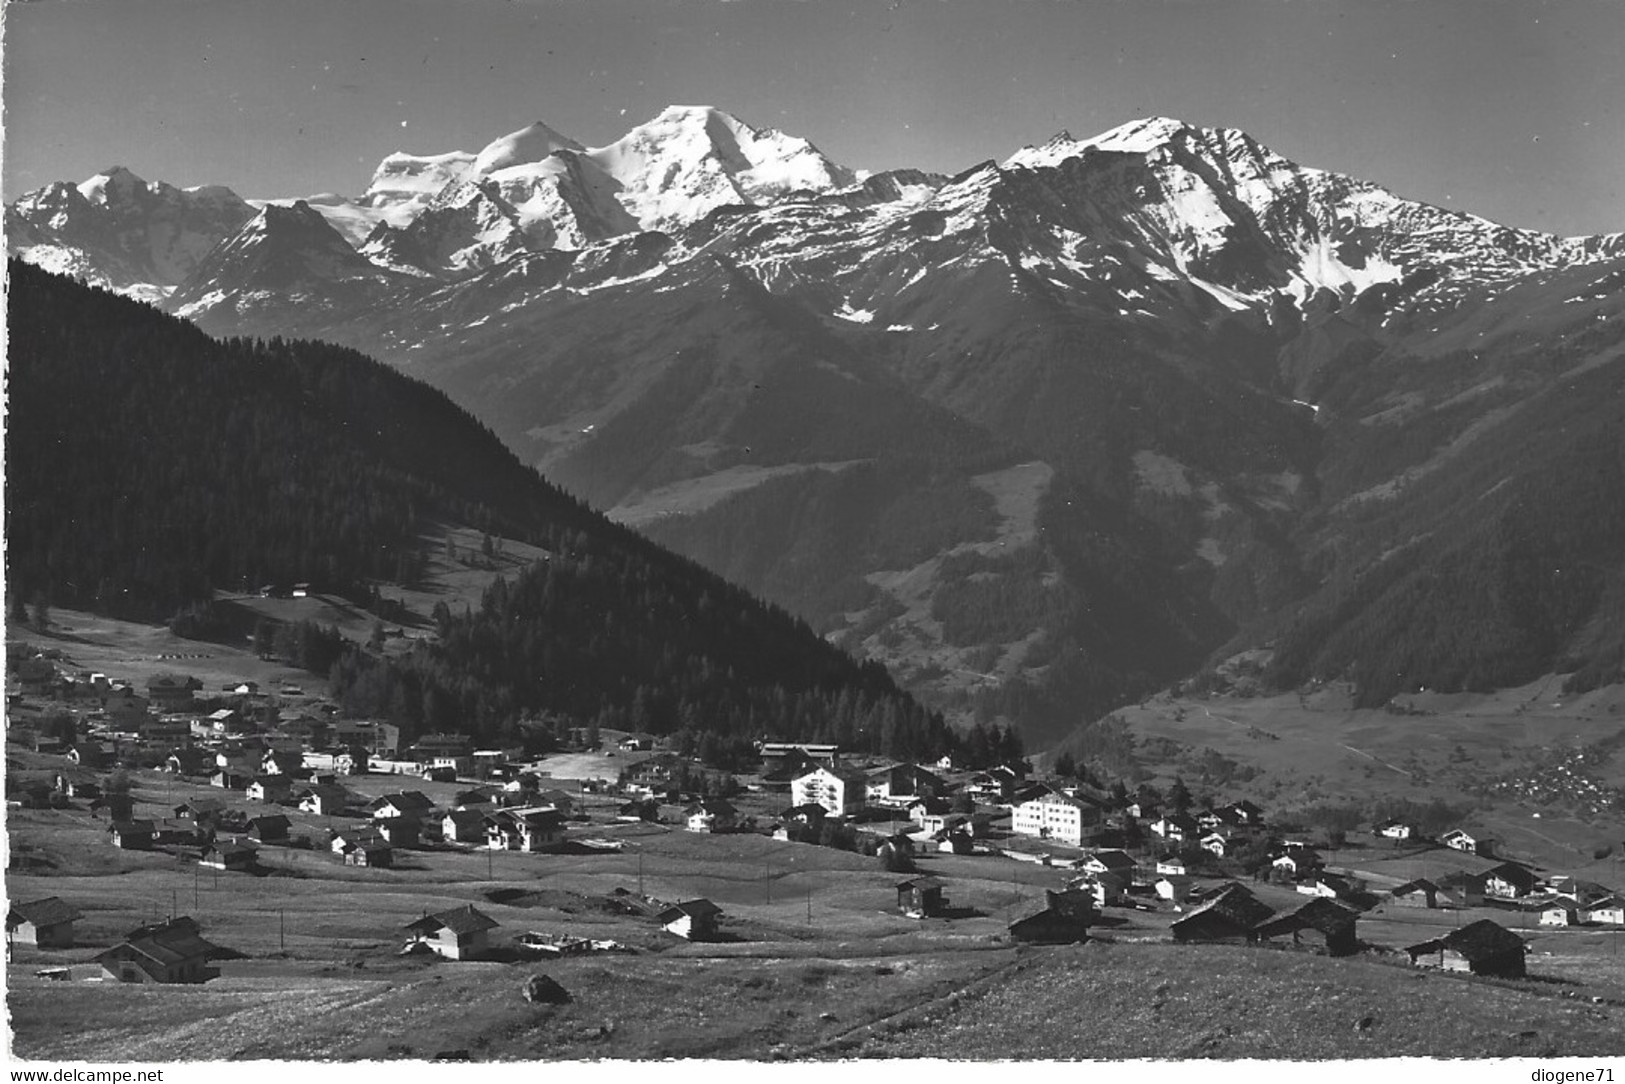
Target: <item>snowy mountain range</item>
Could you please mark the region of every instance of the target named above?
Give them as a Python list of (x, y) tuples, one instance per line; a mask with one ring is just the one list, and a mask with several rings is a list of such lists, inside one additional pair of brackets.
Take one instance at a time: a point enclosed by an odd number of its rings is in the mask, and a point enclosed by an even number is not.
[[(551, 477), (667, 543), (792, 608), (850, 647), (885, 660), (949, 710), (1048, 719), (1053, 726), (1184, 673), (1210, 655), (1270, 642), (1299, 665), (1286, 678), (1345, 671), (1372, 651), (1339, 648), (1307, 615), (1336, 610), (1344, 627), (1385, 603), (1357, 591), (1398, 550), (1472, 536), (1515, 488), (1512, 473), (1483, 481), (1480, 503), (1454, 501), (1470, 466), (1491, 460), (1577, 385), (1620, 380), (1625, 349), (1625, 235), (1560, 238), (1401, 198), (1372, 182), (1296, 165), (1241, 132), (1149, 117), (1082, 141), (1066, 133), (948, 177), (911, 170), (866, 174), (833, 163), (810, 143), (703, 107), (674, 107), (598, 149), (536, 123), (470, 152), (388, 156), (360, 196), (246, 202), (222, 189), (179, 190), (119, 171), (27, 194), (6, 209), (8, 246), (29, 260), (150, 299), (216, 333), (327, 337), (368, 351), (444, 389)], [(1540, 659), (1588, 648), (1579, 611), (1541, 633)], [(1593, 387), (1564, 432), (1590, 431), (1608, 400)], [(1422, 662), (1393, 663), (1407, 679)]]

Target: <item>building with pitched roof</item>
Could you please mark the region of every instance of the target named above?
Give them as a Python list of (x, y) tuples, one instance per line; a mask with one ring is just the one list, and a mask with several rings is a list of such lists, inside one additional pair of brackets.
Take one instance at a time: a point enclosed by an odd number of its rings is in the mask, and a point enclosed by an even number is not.
[(1526, 946), (1521, 937), (1491, 920), (1483, 919), (1453, 931), (1442, 937), (1405, 947), (1413, 965), (1502, 977), (1524, 977)]
[(1271, 917), (1273, 911), (1241, 884), (1232, 882), (1220, 889), (1218, 893), (1171, 925), (1171, 931), (1176, 942), (1217, 941), (1247, 941), (1252, 939), (1254, 927)]
[(475, 959), (489, 952), (489, 931), (499, 927), (499, 923), (471, 905), (425, 916), (404, 926), (412, 935), (408, 943), (409, 950), (420, 945), (445, 958), (457, 960)]
[(129, 934), (124, 941), (94, 957), (109, 977), (121, 982), (140, 983), (189, 984), (202, 983), (219, 975), (218, 969), (208, 966), (208, 958), (220, 949), (201, 937), (197, 923), (189, 917), (181, 916), (164, 923), (141, 927)]
[(28, 944), (40, 947), (59, 948), (72, 947), (74, 940), (73, 923), (83, 916), (59, 897), (53, 896), (38, 900), (12, 904), (7, 917), (7, 944)]
[(708, 899), (699, 898), (679, 903), (660, 912), (655, 918), (667, 932), (692, 941), (713, 940), (717, 935), (717, 920), (721, 914), (721, 908)]
[(1331, 955), (1349, 955), (1359, 950), (1356, 932), (1357, 911), (1326, 897), (1316, 897), (1295, 908), (1285, 910), (1262, 921), (1254, 926), (1254, 940), (1266, 941), (1278, 937), (1290, 937), (1293, 945), (1310, 945)]

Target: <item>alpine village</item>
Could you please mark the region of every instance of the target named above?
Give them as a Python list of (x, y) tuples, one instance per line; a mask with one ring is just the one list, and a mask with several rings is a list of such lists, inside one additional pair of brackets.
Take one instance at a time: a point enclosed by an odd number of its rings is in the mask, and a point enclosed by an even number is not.
[(15, 1054), (36, 1060), (1153, 1059), (1545, 1058), (1625, 1053), (1625, 241), (1520, 232), (1287, 161), (1243, 134), (1151, 117), (1084, 141), (1066, 135), (958, 174), (853, 174), (805, 142), (702, 107), (673, 107), (612, 148), (591, 150), (538, 124), (473, 154), (388, 157), (361, 198), (246, 202), (224, 188), (180, 189), (119, 170), (30, 192), (7, 206), (6, 657), (7, 999)]

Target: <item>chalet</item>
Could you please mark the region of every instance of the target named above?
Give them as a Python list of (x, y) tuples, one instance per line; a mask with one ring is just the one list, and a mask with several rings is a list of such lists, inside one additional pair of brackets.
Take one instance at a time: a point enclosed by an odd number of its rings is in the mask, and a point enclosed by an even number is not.
[(1007, 802), (1013, 798), (1020, 778), (1017, 772), (1011, 767), (1000, 765), (987, 771), (974, 774), (967, 783), (966, 789), (974, 799), (992, 804)]
[(490, 849), (515, 850), (530, 853), (540, 852), (554, 847), (563, 842), (566, 832), (563, 815), (553, 809), (517, 809), (501, 811), (486, 817), (487, 845)]
[(352, 843), (346, 846), (342, 852), (344, 863), (349, 866), (383, 868), (391, 867), (393, 862), (393, 848), (381, 839), (372, 839)]
[(1441, 905), (1459, 908), (1479, 906), (1483, 904), (1486, 896), (1486, 875), (1457, 871), (1441, 876), (1437, 882), (1439, 889), (1438, 898)]
[(866, 779), (866, 800), (889, 805), (905, 805), (922, 797), (939, 797), (947, 792), (948, 786), (941, 778), (924, 768), (911, 764), (898, 764), (868, 772)]
[(1093, 900), (1088, 894), (1072, 890), (1058, 892), (1046, 891), (1047, 907), (1010, 924), (1008, 930), (1012, 940), (1029, 943), (1050, 944), (1078, 943), (1088, 939), (1088, 928), (1098, 917)]
[(74, 945), (74, 923), (83, 916), (73, 907), (58, 897), (54, 896), (38, 900), (11, 904), (7, 920), (7, 944), (33, 945), (43, 948), (68, 948)]
[(1221, 808), (1217, 811), (1226, 823), (1248, 828), (1254, 828), (1262, 826), (1264, 822), (1264, 811), (1250, 800), (1243, 799)]
[[(463, 735), (443, 733), (434, 733), (421, 736), (413, 745), (413, 756), (422, 762), (435, 763), (443, 758), (449, 762), (467, 759), (472, 768), (471, 752), (472, 748), (470, 739)], [(448, 764), (454, 767), (458, 765)]]
[(1188, 815), (1175, 812), (1162, 817), (1152, 822), (1149, 826), (1152, 833), (1170, 842), (1181, 843), (1196, 838), (1199, 832), (1199, 827), (1196, 821)]
[(1219, 832), (1215, 831), (1202, 836), (1198, 841), (1198, 847), (1218, 858), (1225, 858), (1230, 848), (1230, 839)]
[(367, 845), (385, 845), (383, 838), (376, 828), (371, 825), (359, 825), (354, 827), (344, 828), (330, 833), (330, 849), (333, 853), (342, 854), (346, 853), (353, 847)]
[(210, 785), (219, 789), (234, 790), (244, 790), (254, 782), (254, 778), (248, 774), (228, 769), (220, 769), (213, 772), (210, 776)]
[(1127, 872), (1090, 872), (1068, 883), (1068, 888), (1083, 891), (1093, 898), (1097, 907), (1103, 908), (1111, 905), (1123, 903), (1128, 900), (1133, 877)]
[(208, 730), (216, 736), (232, 737), (245, 735), (252, 729), (240, 712), (234, 709), (220, 709), (207, 715), (205, 722)]
[(299, 774), (304, 765), (303, 753), (271, 749), (265, 752), (259, 767), (262, 774), (274, 776), (293, 776)]
[(937, 841), (939, 852), (966, 855), (977, 853), (974, 839), (962, 826), (942, 830), (933, 837)]
[(449, 842), (470, 843), (487, 843), (486, 815), (479, 810), (457, 809), (446, 814), (442, 821), (442, 829), (443, 839)]
[(1412, 823), (1396, 820), (1390, 820), (1376, 827), (1374, 834), (1380, 837), (1397, 841), (1407, 841), (1417, 837), (1417, 828)]
[(1111, 873), (1132, 877), (1136, 869), (1136, 862), (1127, 852), (1117, 849), (1098, 850), (1088, 858), (1080, 868), (1091, 873)]
[(1491, 920), (1483, 919), (1451, 932), (1443, 937), (1408, 946), (1405, 950), (1413, 965), (1502, 977), (1519, 978), (1524, 976), (1526, 947), (1521, 937)]
[(354, 800), (351, 794), (342, 787), (332, 784), (316, 784), (306, 786), (299, 792), (298, 807), (301, 811), (324, 816), (332, 816), (344, 813), (352, 806)]
[(910, 819), (924, 826), (929, 818), (937, 818), (936, 827), (926, 829), (932, 831), (942, 827), (941, 819), (952, 812), (952, 803), (945, 798), (923, 797), (910, 802), (905, 809)]
[(139, 850), (148, 850), (152, 849), (155, 830), (153, 822), (149, 820), (132, 820), (134, 821), (115, 822), (109, 826), (107, 830), (113, 844), (120, 849)]
[(1625, 926), (1625, 900), (1616, 894), (1593, 901), (1583, 908), (1584, 922), (1620, 926)]
[(1545, 926), (1556, 926), (1560, 927), (1576, 925), (1580, 921), (1578, 908), (1571, 902), (1560, 899), (1544, 907), (1540, 913), (1540, 925)]
[(193, 704), (195, 690), (203, 686), (197, 679), (173, 674), (158, 674), (149, 678), (146, 684), (148, 701), (160, 712), (178, 712), (188, 710)]
[(1320, 869), (1324, 863), (1322, 857), (1310, 848), (1292, 848), (1274, 858), (1271, 864), (1274, 869), (1295, 877), (1301, 877)]
[(1316, 898), (1288, 911), (1284, 911), (1260, 922), (1253, 929), (1255, 940), (1266, 941), (1276, 937), (1289, 936), (1294, 945), (1309, 944), (1331, 955), (1349, 955), (1359, 950), (1355, 929), (1357, 912), (1328, 898)]
[(378, 820), (401, 817), (420, 818), (428, 814), (433, 809), (433, 802), (420, 791), (405, 791), (386, 794), (377, 798), (365, 807), (367, 812), (373, 819)]
[(217, 820), (225, 811), (225, 804), (219, 798), (208, 797), (204, 798), (191, 798), (174, 806), (172, 812), (174, 817), (199, 822)]
[(1158, 897), (1181, 905), (1189, 899), (1193, 882), (1190, 877), (1176, 874), (1171, 874), (1160, 877), (1154, 884), (1154, 888)]
[(1390, 901), (1394, 906), (1432, 909), (1441, 906), (1441, 891), (1438, 885), (1424, 877), (1397, 886), (1390, 891)]
[(622, 751), (631, 752), (652, 750), (654, 744), (652, 736), (629, 735), (618, 742), (618, 748)]
[(738, 822), (738, 811), (730, 802), (720, 798), (706, 798), (691, 804), (685, 811), (687, 830), (698, 832), (715, 832), (732, 830)]
[(1494, 841), (1488, 838), (1475, 836), (1462, 829), (1453, 829), (1440, 838), (1445, 846), (1467, 853), (1483, 856), (1491, 855), (1494, 848)]
[(202, 983), (219, 975), (218, 969), (207, 966), (209, 957), (219, 952), (218, 947), (201, 938), (198, 923), (183, 915), (161, 924), (142, 927), (129, 934), (123, 942), (93, 957), (109, 977), (121, 982), (139, 983), (188, 984)]
[(900, 913), (913, 918), (926, 918), (941, 913), (947, 904), (943, 892), (943, 883), (935, 877), (920, 876), (899, 883), (895, 886), (897, 894), (897, 907)]
[(245, 797), (250, 801), (282, 803), (292, 801), (293, 780), (291, 776), (283, 775), (262, 775), (253, 779), (245, 788)]
[(1550, 891), (1557, 896), (1563, 897), (1575, 903), (1579, 909), (1584, 910), (1594, 902), (1614, 895), (1611, 889), (1598, 883), (1574, 878), (1567, 875), (1558, 875), (1550, 878), (1548, 883)]
[(1043, 796), (1014, 806), (1012, 818), (1012, 832), (1054, 841), (1073, 846), (1081, 846), (1086, 837), (1095, 835), (1087, 829), (1099, 828), (1102, 818), (1102, 811), (1098, 806), (1084, 800), (1047, 792)]
[(1513, 863), (1504, 863), (1485, 872), (1485, 891), (1488, 896), (1504, 899), (1520, 898), (1528, 895), (1535, 890), (1539, 883), (1534, 874), (1524, 867)]
[(466, 906), (425, 916), (404, 926), (412, 935), (408, 943), (408, 950), (420, 946), (447, 959), (460, 960), (477, 959), (489, 952), (488, 932), (499, 927), (498, 923), (471, 905)]
[(819, 804), (832, 814), (845, 815), (855, 812), (865, 805), (865, 781), (863, 776), (856, 772), (840, 768), (819, 767), (792, 780), (792, 805)]
[(383, 841), (393, 847), (416, 847), (422, 838), (423, 824), (416, 817), (404, 817), (378, 818), (373, 823)]
[(199, 865), (227, 871), (249, 871), (257, 865), (257, 851), (255, 847), (238, 839), (224, 842), (218, 842), (207, 848), (199, 861)]
[(1173, 923), (1171, 929), (1175, 941), (1182, 943), (1203, 941), (1244, 942), (1251, 939), (1254, 927), (1272, 916), (1272, 910), (1242, 885), (1233, 882), (1224, 886), (1218, 893)]
[(490, 805), (495, 797), (495, 793), (488, 788), (476, 787), (457, 791), (453, 797), (454, 808), (463, 809), (479, 805)]
[(717, 935), (717, 920), (722, 910), (710, 900), (701, 898), (679, 903), (659, 913), (654, 919), (668, 932), (691, 941), (713, 940)]
[(281, 813), (250, 818), (247, 825), (247, 836), (261, 842), (284, 841), (288, 839), (291, 826), (289, 818)]
[(1158, 874), (1174, 876), (1186, 876), (1190, 872), (1184, 860), (1176, 855), (1157, 859), (1154, 871)]

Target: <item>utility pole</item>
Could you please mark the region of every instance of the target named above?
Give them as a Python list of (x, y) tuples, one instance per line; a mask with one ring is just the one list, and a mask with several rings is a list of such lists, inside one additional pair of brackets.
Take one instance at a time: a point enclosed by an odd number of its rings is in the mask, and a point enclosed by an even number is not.
[(810, 927), (812, 923), (812, 907), (811, 892), (809, 888), (806, 895), (806, 905), (807, 925)]
[(644, 855), (640, 848), (638, 855), (638, 893), (641, 898), (645, 895), (644, 876)]
[(285, 952), (286, 947), (285, 938), (285, 911), (279, 908), (279, 950)]

